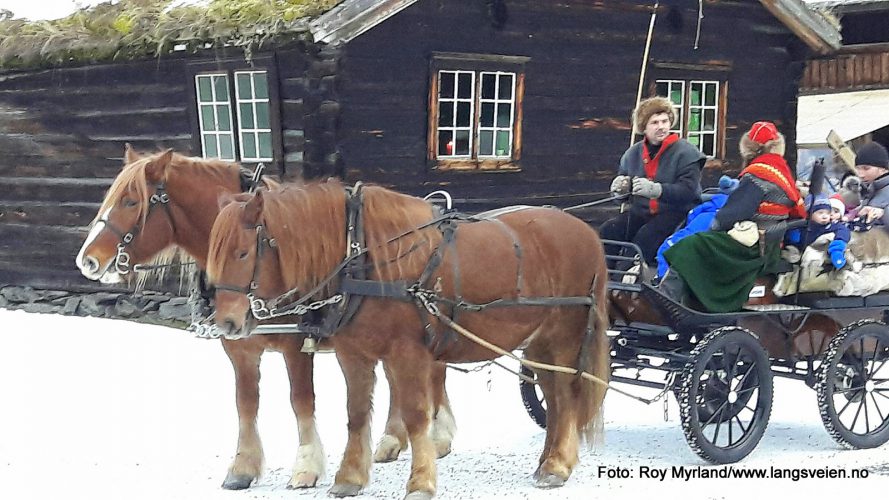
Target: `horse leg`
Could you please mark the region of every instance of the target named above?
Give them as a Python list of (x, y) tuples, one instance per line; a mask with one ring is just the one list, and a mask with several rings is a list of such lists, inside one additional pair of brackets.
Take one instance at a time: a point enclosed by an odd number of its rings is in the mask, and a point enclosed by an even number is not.
[(248, 488), (261, 474), (263, 465), (263, 451), (256, 424), (259, 401), (259, 369), (260, 359), (264, 349), (252, 341), (246, 340), (222, 340), (222, 345), (232, 364), (234, 370), (236, 389), (236, 402), (239, 424), (239, 432), (236, 456), (230, 466), (222, 488), (235, 490)]
[[(548, 403), (552, 401), (556, 411), (551, 420), (548, 414), (547, 443), (544, 458), (536, 474), (536, 486), (544, 488), (562, 486), (567, 480), (579, 460), (578, 456), (580, 436), (578, 426), (579, 384), (590, 382), (576, 380), (576, 376), (562, 373), (553, 373), (552, 382), (543, 388), (552, 394), (547, 396)], [(566, 349), (564, 344), (555, 348), (566, 354), (559, 356), (550, 356), (554, 365), (570, 366), (576, 362), (578, 349)]]
[(456, 430), (456, 425), (447, 395), (445, 382), (447, 365), (442, 363), (433, 363), (431, 376), (432, 386), (433, 417), (431, 429), (431, 435), (436, 451), (436, 457), (441, 458), (448, 455), (451, 451), (451, 446)]
[[(546, 432), (544, 448), (539, 458), (538, 467), (533, 476), (535, 480), (539, 478), (541, 474), (543, 464), (550, 452), (552, 445), (552, 437), (556, 432), (549, 432), (550, 428), (555, 431), (558, 424), (558, 402), (551, 396), (554, 394), (553, 387), (553, 373), (545, 370), (539, 370), (536, 375), (537, 381), (541, 388), (546, 404)], [(525, 355), (528, 358), (539, 362), (542, 358)]]
[(335, 478), (334, 484), (329, 491), (332, 496), (343, 497), (358, 495), (368, 483), (371, 461), (370, 421), (375, 374), (374, 369), (376, 362), (363, 356), (346, 352), (337, 346), (336, 355), (345, 377), (347, 392), (348, 438), (343, 458)]
[(407, 486), (407, 495), (404, 500), (428, 500), (434, 496), (436, 488), (436, 450), (430, 435), (430, 428), (432, 408), (431, 381), (432, 360), (429, 352), (419, 346), (413, 350), (408, 347), (402, 348), (397, 357), (384, 361), (389, 364), (392, 375), (398, 385), (401, 404), (401, 413), (409, 436), (412, 453), (411, 473)]
[(301, 339), (295, 339), (300, 341), (289, 342), (282, 351), (287, 369), (291, 389), (290, 394), (291, 405), (297, 419), (300, 444), (288, 488), (307, 488), (314, 487), (319, 479), (324, 475), (325, 463), (326, 459), (320, 438), (317, 431), (314, 413), (315, 409), (315, 398), (313, 380), (313, 355), (301, 352)]
[(388, 415), (384, 433), (379, 442), (373, 458), (374, 462), (380, 463), (393, 461), (397, 459), (400, 453), (406, 449), (408, 445), (408, 435), (400, 413), (400, 402), (398, 396), (398, 388), (393, 379), (387, 367), (384, 364), (384, 370), (389, 386), (390, 401)]

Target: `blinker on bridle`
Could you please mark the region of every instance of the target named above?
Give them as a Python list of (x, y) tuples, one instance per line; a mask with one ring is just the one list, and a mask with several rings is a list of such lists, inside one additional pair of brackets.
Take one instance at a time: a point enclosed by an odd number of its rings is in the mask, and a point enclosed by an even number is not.
[[(115, 271), (121, 275), (127, 275), (130, 271), (130, 264), (131, 256), (126, 252), (126, 248), (134, 241), (135, 235), (141, 231), (141, 225), (138, 220), (129, 231), (124, 231), (114, 225), (106, 218), (99, 218), (96, 223), (101, 222), (110, 230), (121, 239), (117, 246), (117, 253), (115, 257)], [(165, 190), (165, 185), (159, 182), (156, 186), (155, 193), (150, 196), (149, 203), (148, 212), (145, 218), (146, 223), (151, 214), (155, 206), (160, 204), (164, 209), (168, 218), (172, 218), (169, 212), (169, 197)]]

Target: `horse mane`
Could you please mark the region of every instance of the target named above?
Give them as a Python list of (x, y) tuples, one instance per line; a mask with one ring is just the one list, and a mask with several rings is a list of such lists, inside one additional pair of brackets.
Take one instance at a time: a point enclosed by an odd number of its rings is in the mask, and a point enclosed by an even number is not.
[[(346, 256), (346, 193), (340, 181), (332, 180), (325, 182), (313, 182), (303, 185), (285, 185), (277, 190), (265, 192), (261, 222), (267, 229), (270, 237), (276, 240), (282, 278), (287, 286), (308, 290), (318, 285)], [(426, 236), (428, 229), (412, 233), (387, 245), (388, 240), (419, 226), (431, 219), (432, 213), (431, 206), (422, 200), (376, 186), (369, 186), (364, 189), (364, 229), (371, 260), (381, 279), (393, 279), (415, 265), (405, 265), (420, 261), (413, 250), (421, 246), (432, 249), (434, 238)], [(212, 230), (208, 274), (213, 281), (223, 274), (227, 259), (224, 252), (241, 242), (234, 242), (242, 223), (241, 214), (246, 201), (236, 199), (234, 208), (225, 207), (220, 213)], [(424, 264), (429, 252), (421, 252)]]

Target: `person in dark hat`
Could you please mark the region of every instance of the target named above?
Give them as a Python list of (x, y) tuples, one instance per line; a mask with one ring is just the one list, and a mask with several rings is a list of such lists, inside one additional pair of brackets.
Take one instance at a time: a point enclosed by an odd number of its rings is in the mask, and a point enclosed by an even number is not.
[(889, 216), (887, 216), (886, 209), (889, 205), (889, 156), (885, 147), (875, 142), (870, 142), (860, 147), (856, 154), (856, 173), (861, 181), (861, 200), (858, 211), (854, 216), (868, 224), (874, 223), (881, 224), (885, 227), (889, 225)]
[[(607, 221), (600, 228), (601, 238), (622, 241), (630, 241), (638, 245), (646, 262), (653, 265), (658, 248), (668, 236), (672, 234), (685, 218), (688, 211), (700, 202), (701, 186), (701, 172), (707, 157), (694, 146), (670, 131), (675, 116), (672, 101), (663, 97), (653, 97), (641, 101), (633, 112), (633, 121), (636, 132), (643, 135), (643, 139), (629, 148), (621, 158), (617, 174), (610, 187), (613, 194), (631, 194), (631, 209)], [(613, 256), (618, 250), (606, 247), (606, 251)]]
[(708, 312), (738, 311), (746, 301), (757, 277), (771, 271), (780, 259), (780, 239), (760, 241), (762, 233), (791, 218), (805, 218), (806, 211), (792, 172), (783, 157), (785, 150), (785, 139), (772, 122), (761, 121), (753, 124), (748, 132), (742, 136), (739, 147), (741, 155), (747, 164), (739, 175), (740, 183), (714, 218), (710, 231), (694, 234), (680, 241), (663, 253), (670, 267), (660, 286), (665, 292), (679, 299), (689, 289)]

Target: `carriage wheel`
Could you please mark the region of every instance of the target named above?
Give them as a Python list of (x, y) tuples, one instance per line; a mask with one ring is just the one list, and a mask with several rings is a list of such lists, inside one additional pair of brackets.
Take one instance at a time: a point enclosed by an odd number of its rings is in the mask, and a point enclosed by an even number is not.
[(829, 345), (818, 373), (817, 391), (819, 408), (823, 424), (832, 438), (844, 447), (857, 449), (878, 447), (889, 440), (889, 365), (889, 327), (880, 321), (864, 320), (850, 325), (840, 331)]
[(720, 464), (737, 462), (747, 456), (758, 444), (767, 426), (772, 404), (772, 376), (768, 355), (756, 337), (746, 329), (735, 327), (724, 327), (711, 332), (691, 351), (691, 358), (681, 374), (679, 400), (681, 421), (687, 442), (694, 452), (708, 462)]
[[(544, 429), (546, 428), (546, 405), (544, 397), (539, 385), (520, 378), (520, 390), (522, 399), (527, 412), (533, 421), (539, 426)], [(536, 373), (525, 366), (521, 366), (521, 373), (530, 378), (536, 380)]]

